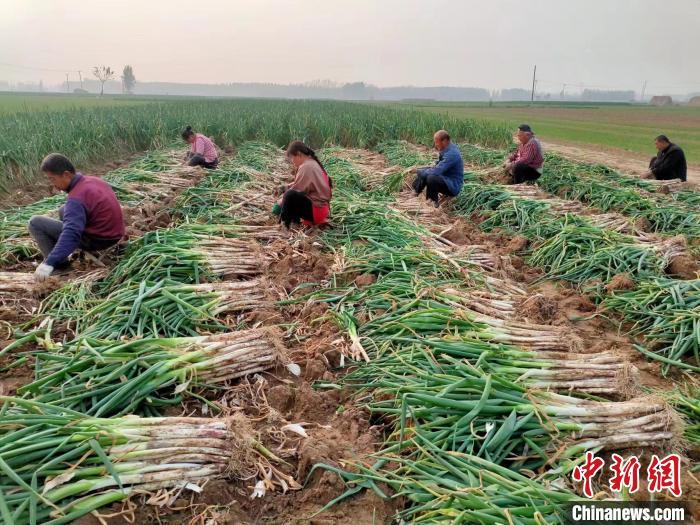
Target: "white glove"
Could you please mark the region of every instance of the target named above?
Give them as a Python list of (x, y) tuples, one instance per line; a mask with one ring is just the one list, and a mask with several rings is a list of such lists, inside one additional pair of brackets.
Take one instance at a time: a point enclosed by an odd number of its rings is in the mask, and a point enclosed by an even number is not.
[(48, 279), (54, 269), (54, 267), (44, 263), (41, 263), (36, 269), (34, 274), (34, 278), (36, 282), (42, 282)]

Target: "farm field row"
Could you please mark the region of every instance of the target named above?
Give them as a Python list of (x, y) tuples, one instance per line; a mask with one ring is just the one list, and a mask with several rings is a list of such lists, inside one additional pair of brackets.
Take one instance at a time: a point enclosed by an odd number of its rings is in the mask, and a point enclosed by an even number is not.
[(426, 103), (408, 102), (392, 105), (457, 117), (475, 119), (493, 123), (508, 123), (511, 129), (524, 122), (529, 123), (540, 137), (546, 141), (561, 144), (579, 145), (590, 150), (601, 149), (612, 152), (628, 152), (635, 155), (641, 167), (645, 168), (649, 158), (655, 155), (653, 139), (662, 132), (684, 148), (689, 162), (696, 168), (700, 165), (700, 107), (682, 106), (660, 107), (626, 104), (573, 104), (537, 103), (532, 106), (525, 103), (496, 103), (491, 106), (484, 104), (430, 102)]
[[(25, 304), (25, 315), (7, 321), (29, 333), (1, 351), (0, 375), (11, 378), (31, 362), (33, 372), (2, 402), (13, 428), (0, 427), (0, 487), (15, 486), (0, 507), (20, 524), (51, 515), (56, 524), (142, 491), (160, 491), (170, 507), (182, 507), (182, 479), (203, 487), (204, 515), (195, 497), (184, 509), (166, 511), (181, 520), (234, 511), (221, 508), (233, 500), (242, 513), (236, 520), (255, 522), (263, 514), (281, 519), (310, 515), (341, 496), (324, 514), (338, 524), (389, 520), (396, 512), (405, 520), (496, 522), (516, 515), (518, 523), (541, 517), (558, 521), (558, 508), (553, 504), (580, 499), (580, 488), (569, 481), (585, 450), (600, 453), (632, 447), (648, 462), (652, 452), (673, 450), (681, 435), (698, 446), (697, 408), (688, 378), (695, 368), (698, 348), (663, 342), (644, 351), (670, 359), (662, 365), (678, 387), (650, 398), (645, 393), (669, 381), (605, 319), (572, 320), (596, 309), (578, 290), (562, 283), (570, 275), (513, 241), (531, 222), (519, 215), (496, 230), (483, 226), (502, 205), (519, 201), (507, 195), (492, 208), (483, 192), (507, 191), (497, 185), (467, 183), (467, 191), (445, 210), (434, 210), (412, 197), (406, 186), (407, 168), (430, 160), (421, 148), (396, 142), (378, 144), (377, 152), (335, 147), (322, 150), (322, 160), (334, 182), (332, 227), (322, 232), (281, 231), (269, 216), (274, 188), (289, 178), (281, 149), (266, 143), (243, 143), (218, 171), (206, 174), (179, 166), (168, 150), (150, 155), (107, 176), (128, 208), (131, 241), (126, 253), (114, 255), (98, 273), (75, 272), (41, 303), (38, 327), (26, 297), (31, 284), (4, 274), (3, 302)], [(46, 212), (56, 200), (10, 211), (2, 266), (21, 273), (35, 255), (18, 227), (29, 213)], [(647, 267), (620, 256), (616, 273), (577, 272), (581, 287), (598, 277), (601, 287), (628, 270), (635, 279), (664, 274), (651, 255)], [(597, 254), (627, 246), (613, 235), (570, 254), (583, 265)], [(336, 474), (353, 485), (345, 493), (324, 471)], [(685, 428), (669, 402), (696, 421)], [(475, 211), (485, 215), (480, 228), (471, 223)], [(140, 505), (135, 512), (143, 519), (153, 509)], [(196, 418), (158, 418), (183, 412)], [(549, 229), (567, 227), (553, 217)], [(686, 491), (698, 490), (685, 476)], [(22, 455), (26, 446), (42, 453)]]

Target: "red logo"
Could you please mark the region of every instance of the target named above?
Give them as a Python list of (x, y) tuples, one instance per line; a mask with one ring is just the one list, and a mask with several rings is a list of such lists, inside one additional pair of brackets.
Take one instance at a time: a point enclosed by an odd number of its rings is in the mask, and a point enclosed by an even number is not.
[(613, 462), (610, 468), (614, 474), (609, 481), (609, 486), (613, 492), (622, 492), (623, 488), (627, 488), (630, 493), (635, 493), (639, 488), (639, 477), (641, 464), (635, 455), (625, 461), (619, 454), (612, 454)]
[(671, 454), (661, 459), (654, 454), (647, 470), (648, 482), (649, 484), (648, 489), (650, 493), (668, 490), (674, 497), (680, 497), (682, 493), (680, 478), (680, 457), (676, 454)]
[(590, 451), (586, 453), (586, 459), (583, 465), (576, 466), (573, 471), (572, 476), (575, 481), (579, 482), (583, 481), (583, 493), (589, 498), (593, 498), (592, 479), (603, 467), (606, 462), (602, 459), (597, 457)]

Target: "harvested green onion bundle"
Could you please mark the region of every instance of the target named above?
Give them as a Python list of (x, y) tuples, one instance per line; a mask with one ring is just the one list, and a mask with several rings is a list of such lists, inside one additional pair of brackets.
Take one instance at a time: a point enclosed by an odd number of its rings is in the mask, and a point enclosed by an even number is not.
[(491, 374), (446, 354), (434, 355), (417, 347), (408, 347), (366, 364), (344, 378), (343, 385), (360, 389), (359, 397), (371, 389), (373, 395), (368, 404), (369, 412), (395, 422), (397, 428), (385, 445), (385, 450), (402, 450), (417, 427), (428, 431), (435, 446), (481, 456), (500, 464), (509, 463), (512, 468), (535, 470), (555, 462), (566, 472), (585, 450), (614, 449), (658, 445), (659, 441), (674, 441), (672, 412), (664, 402), (646, 398), (617, 402), (595, 401), (533, 389), (527, 382), (513, 381), (497, 373)]
[(229, 315), (259, 308), (267, 304), (263, 291), (264, 287), (259, 279), (243, 281), (189, 284), (161, 281), (154, 283), (128, 283), (113, 292), (83, 314), (78, 320), (77, 333), (96, 339), (116, 339), (123, 338), (194, 336), (204, 332), (220, 332), (230, 327), (219, 318)]
[[(605, 311), (613, 312), (622, 317), (625, 322), (632, 324), (632, 332), (645, 338), (651, 344), (651, 350), (644, 350), (640, 348), (646, 356), (661, 361), (663, 373), (667, 373), (672, 365), (700, 372), (700, 279), (682, 281), (663, 278), (654, 278), (639, 282), (635, 290), (625, 291), (616, 291), (604, 298), (602, 305)], [(692, 362), (686, 363), (683, 359), (687, 357)]]
[(535, 248), (530, 258), (531, 264), (543, 267), (547, 273), (547, 276), (575, 282), (583, 282), (597, 278), (607, 281), (617, 274), (626, 273), (633, 275), (663, 274), (669, 261), (654, 249), (627, 242), (621, 235), (614, 232), (606, 232), (597, 228), (578, 225), (566, 225), (556, 234)]
[(113, 289), (129, 281), (157, 281), (170, 279), (185, 283), (198, 283), (206, 280), (225, 279), (254, 276), (261, 273), (261, 254), (256, 243), (236, 238), (216, 237), (208, 233), (202, 233), (188, 224), (188, 228), (177, 228), (149, 232), (135, 244), (104, 282), (106, 289)]
[[(564, 392), (573, 391), (595, 394), (627, 395), (636, 388), (635, 368), (620, 361), (618, 356), (608, 351), (584, 353), (526, 350), (507, 345), (481, 341), (466, 335), (449, 335), (441, 337), (422, 337), (411, 335), (394, 339), (380, 348), (378, 360), (380, 364), (368, 372), (361, 374), (365, 383), (373, 371), (380, 373), (382, 365), (388, 369), (401, 366), (406, 361), (410, 362), (419, 357), (412, 355), (423, 353), (433, 356), (442, 368), (442, 355), (479, 366), (492, 375), (536, 389)], [(381, 375), (374, 379), (383, 379)]]
[[(141, 410), (147, 414), (156, 413), (159, 408), (181, 402), (183, 391), (191, 388), (212, 386), (247, 375), (261, 372), (281, 364), (289, 364), (285, 351), (274, 331), (270, 329), (254, 329), (208, 336), (162, 339), (141, 339), (129, 341), (108, 341), (82, 337), (65, 345), (60, 352), (43, 352), (36, 355), (38, 373), (35, 381), (18, 389), (18, 395), (30, 395), (40, 401), (98, 416), (126, 414)], [(290, 372), (297, 369), (291, 365)]]
[(27, 294), (31, 294), (35, 286), (35, 280), (32, 273), (22, 272), (4, 272), (0, 271), (0, 302), (6, 296), (15, 296), (22, 293)]
[[(353, 473), (324, 465), (316, 466), (335, 472), (352, 485), (340, 499), (365, 488), (375, 490), (382, 498), (389, 498), (376, 483), (385, 482), (395, 493), (394, 497), (407, 497), (407, 502), (401, 516), (429, 523), (452, 523), (468, 519), (483, 523), (537, 523), (541, 512), (556, 522), (560, 502), (576, 500), (575, 494), (548, 486), (548, 482), (559, 482), (576, 465), (584, 451), (654, 446), (674, 440), (668, 406), (652, 399), (642, 399), (621, 403), (599, 402), (534, 390), (524, 382), (512, 382), (495, 370), (491, 375), (459, 359), (415, 346), (390, 353), (356, 370), (344, 378), (344, 385), (359, 389), (357, 399), (368, 399), (369, 412), (390, 424), (390, 433), (381, 451), (373, 455), (376, 461), (373, 465), (354, 465)], [(539, 481), (530, 478), (536, 470), (544, 472)]]
[(291, 479), (272, 466), (268, 460), (280, 461), (256, 441), (244, 416), (217, 419), (180, 417), (144, 418), (133, 416), (106, 419), (89, 417), (77, 412), (32, 401), (0, 396), (0, 513), (5, 523), (58, 525), (68, 523), (105, 505), (124, 500), (133, 495), (165, 489), (199, 489), (197, 485), (213, 478), (230, 476), (239, 479), (265, 479), (265, 470), (275, 475), (268, 482), (269, 487), (279, 484), (299, 488)]

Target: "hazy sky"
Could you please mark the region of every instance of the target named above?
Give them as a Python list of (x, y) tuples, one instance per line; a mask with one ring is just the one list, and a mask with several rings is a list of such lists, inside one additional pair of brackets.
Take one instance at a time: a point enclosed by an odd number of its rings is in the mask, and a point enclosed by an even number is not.
[(649, 83), (647, 93), (700, 91), (700, 0), (350, 0), (0, 0), (0, 79), (60, 82), (66, 74), (13, 67), (83, 70), (84, 76), (92, 65), (107, 64), (120, 71), (124, 64), (132, 64), (138, 80), (216, 83), (250, 81), (286, 83), (323, 79), (370, 82), (379, 85), (428, 85), (479, 86), (488, 88), (529, 87), (533, 64), (538, 64), (539, 89), (560, 92), (563, 83), (584, 84), (592, 87), (639, 89), (645, 78)]

